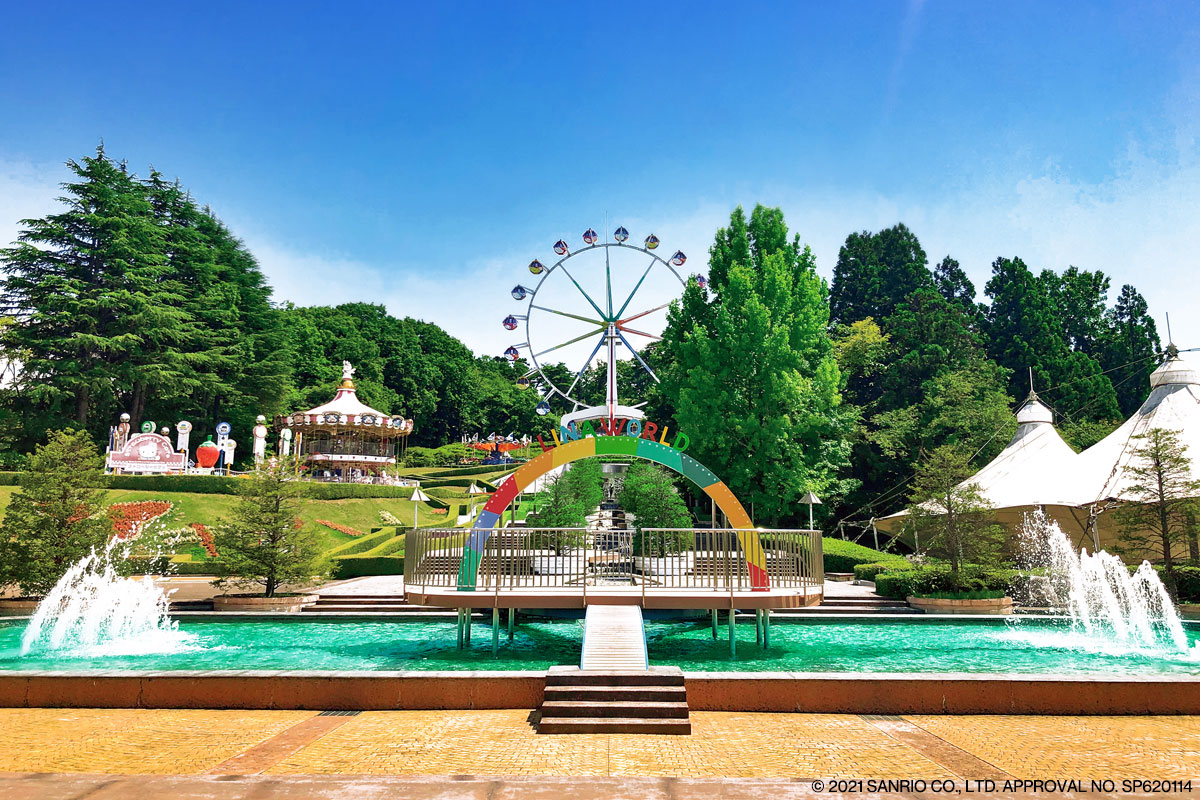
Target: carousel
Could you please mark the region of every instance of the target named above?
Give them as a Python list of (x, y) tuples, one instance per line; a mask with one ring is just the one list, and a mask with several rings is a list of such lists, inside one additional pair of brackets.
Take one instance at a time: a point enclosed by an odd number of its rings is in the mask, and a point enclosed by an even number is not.
[(349, 362), (343, 362), (342, 381), (333, 399), (327, 403), (309, 410), (275, 417), (275, 425), (285, 449), (289, 441), (293, 443), (295, 453), (308, 468), (312, 477), (319, 480), (373, 483), (387, 482), (386, 468), (395, 464), (397, 449), (413, 430), (413, 421), (399, 416), (392, 416), (363, 404), (357, 397), (352, 377), (354, 372)]

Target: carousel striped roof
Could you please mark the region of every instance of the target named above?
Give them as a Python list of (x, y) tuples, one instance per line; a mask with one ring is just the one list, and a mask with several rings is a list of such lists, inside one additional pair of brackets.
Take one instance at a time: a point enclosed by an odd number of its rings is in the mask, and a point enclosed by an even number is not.
[(319, 415), (327, 413), (337, 413), (348, 417), (355, 416), (372, 415), (378, 419), (385, 419), (391, 416), (386, 413), (370, 407), (361, 402), (356, 395), (356, 390), (352, 381), (344, 380), (331, 401), (309, 410), (303, 413), (310, 415)]

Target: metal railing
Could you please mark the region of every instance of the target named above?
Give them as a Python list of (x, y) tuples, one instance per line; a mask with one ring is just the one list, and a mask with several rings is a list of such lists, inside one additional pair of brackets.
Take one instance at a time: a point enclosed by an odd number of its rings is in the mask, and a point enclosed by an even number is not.
[[(504, 528), (491, 532), (477, 568), (476, 591), (528, 590), (541, 588), (578, 589), (586, 596), (588, 586), (636, 586), (644, 592), (660, 589), (681, 589), (720, 592), (751, 590), (750, 568), (738, 535), (747, 532), (730, 529), (649, 529), (640, 530), (560, 528)], [(807, 530), (758, 530), (771, 589), (803, 588), (822, 585), (824, 572), (821, 533)], [(405, 582), (407, 587), (457, 588), (467, 530), (419, 529), (405, 534)]]

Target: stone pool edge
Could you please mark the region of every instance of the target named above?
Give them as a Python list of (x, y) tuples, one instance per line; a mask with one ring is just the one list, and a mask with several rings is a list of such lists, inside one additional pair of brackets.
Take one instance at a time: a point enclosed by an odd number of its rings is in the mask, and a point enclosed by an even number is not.
[[(538, 671), (385, 672), (232, 671), (90, 672), (14, 671), (0, 674), (0, 707), (345, 710), (405, 710), (536, 709), (541, 705), (547, 673)], [(685, 677), (689, 707), (695, 711), (734, 711), (878, 714), (1200, 715), (1200, 677), (932, 674), (895, 674), (686, 672)]]

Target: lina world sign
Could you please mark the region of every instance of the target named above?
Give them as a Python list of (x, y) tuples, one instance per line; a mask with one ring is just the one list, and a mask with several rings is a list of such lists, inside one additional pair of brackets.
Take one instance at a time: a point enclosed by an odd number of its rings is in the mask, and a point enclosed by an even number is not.
[(601, 420), (595, 425), (589, 420), (569, 424), (551, 432), (553, 443), (548, 445), (540, 434), (536, 437), (544, 453), (566, 442), (573, 441), (588, 437), (609, 436), (623, 436), (654, 441), (682, 452), (686, 451), (690, 443), (689, 437), (683, 433), (677, 433), (671, 442), (667, 442), (668, 426), (663, 426), (660, 434), (658, 425), (654, 422), (623, 418), (615, 420)]

